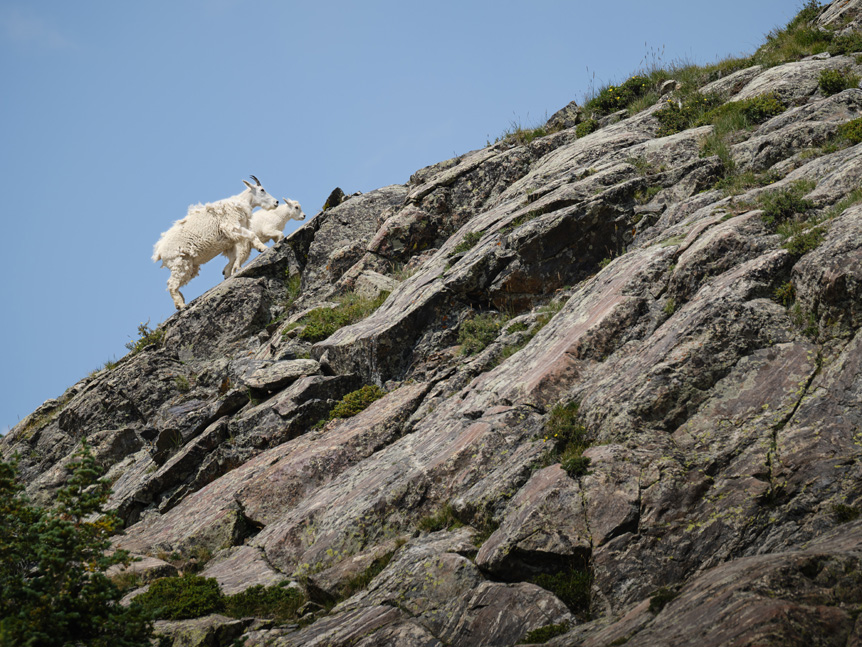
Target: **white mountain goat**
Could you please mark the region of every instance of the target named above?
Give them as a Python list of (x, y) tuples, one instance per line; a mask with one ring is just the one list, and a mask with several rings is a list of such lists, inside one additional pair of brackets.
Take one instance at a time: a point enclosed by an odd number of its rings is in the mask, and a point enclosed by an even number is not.
[[(259, 240), (265, 243), (271, 241), (278, 243), (284, 238), (283, 230), (288, 220), (302, 221), (306, 217), (297, 201), (287, 199), (283, 197), (281, 203), (275, 209), (269, 210), (260, 209), (252, 214), (250, 227)], [(223, 271), (223, 275), (227, 278), (239, 271), (250, 255), (252, 245), (250, 241), (244, 239), (222, 254), (229, 260)]]
[(252, 176), (255, 186), (243, 180), (247, 188), (240, 194), (215, 202), (190, 206), (186, 217), (175, 222), (171, 228), (162, 234), (160, 240), (154, 245), (153, 262), (162, 261), (162, 266), (172, 271), (167, 283), (167, 288), (178, 310), (185, 306), (184, 296), (178, 290), (198, 274), (200, 266), (220, 254), (233, 249), (239, 242), (246, 242), (260, 251), (266, 251), (266, 247), (249, 228), (252, 211), (255, 207), (274, 209), (279, 202), (266, 192), (256, 177)]

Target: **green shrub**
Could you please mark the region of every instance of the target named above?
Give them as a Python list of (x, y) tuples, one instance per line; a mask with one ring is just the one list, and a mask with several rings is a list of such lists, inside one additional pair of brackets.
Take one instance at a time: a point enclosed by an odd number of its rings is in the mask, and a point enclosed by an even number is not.
[(854, 53), (862, 51), (862, 35), (857, 30), (847, 34), (833, 35), (826, 49), (832, 56)]
[(830, 220), (839, 216), (848, 208), (862, 202), (862, 187), (855, 189), (838, 202), (832, 205), (826, 213), (823, 219), (826, 220)]
[(30, 503), (18, 481), (16, 463), (0, 462), (0, 615), (0, 642), (1, 646), (65, 647), (69, 645), (87, 645), (95, 647), (142, 647), (150, 645), (153, 625), (139, 605), (123, 606), (119, 604), (123, 592), (104, 574), (113, 564), (127, 564), (131, 561), (126, 551), (106, 552), (111, 546), (110, 536), (118, 530), (121, 522), (113, 512), (103, 512), (111, 490), (106, 481), (98, 479), (102, 471), (85, 443), (68, 467), (71, 473), (65, 486), (58, 490), (53, 508), (41, 508)]
[(221, 613), (234, 618), (251, 617), (270, 618), (280, 621), (295, 618), (298, 610), (306, 601), (305, 595), (298, 589), (277, 585), (268, 586), (256, 585), (234, 595), (225, 596), (215, 579), (187, 573), (182, 576), (161, 578), (152, 583), (146, 592), (135, 598), (135, 603), (156, 618), (174, 620), (195, 618), (214, 613)]
[(545, 425), (543, 441), (552, 443), (552, 452), (547, 460), (558, 460), (562, 469), (573, 479), (586, 474), (591, 460), (582, 455), (589, 445), (586, 428), (578, 422), (577, 417), (579, 407), (577, 403), (571, 403), (567, 405), (558, 404), (554, 407)]
[(678, 593), (663, 587), (653, 593), (650, 599), (649, 611), (652, 613), (657, 615), (668, 603), (678, 596)]
[(858, 508), (846, 505), (847, 504), (834, 504), (832, 507), (832, 512), (838, 524), (847, 523), (856, 519), (862, 514)]
[(346, 582), (339, 592), (339, 599), (343, 600), (366, 588), (376, 576), (382, 572), (390, 562), (394, 554), (394, 551), (375, 558), (372, 562), (365, 570)]
[(333, 420), (337, 418), (348, 418), (356, 415), (365, 409), (371, 404), (385, 395), (385, 391), (376, 385), (365, 385), (359, 389), (345, 395), (340, 402), (335, 405), (329, 414), (329, 419)]
[(553, 408), (544, 428), (544, 440), (552, 442), (556, 450), (561, 452), (571, 445), (579, 446), (584, 449), (588, 446), (586, 438), (587, 434), (586, 428), (578, 422), (577, 417), (579, 409), (579, 404), (574, 402), (566, 405), (558, 404)]
[[(531, 328), (530, 332), (518, 342), (503, 348), (500, 359), (503, 360), (507, 359), (527, 345), (552, 318), (558, 312), (564, 307), (565, 303), (562, 301), (552, 301), (539, 309), (539, 313), (533, 325), (524, 329)], [(511, 328), (506, 332), (515, 332)], [(520, 323), (513, 326), (519, 326), (520, 330)]]
[(512, 129), (504, 134), (503, 139), (510, 140), (522, 145), (530, 144), (535, 139), (543, 137), (550, 133), (543, 127), (532, 128), (524, 128), (519, 125), (513, 125)]
[(525, 322), (516, 322), (507, 327), (506, 332), (507, 334), (511, 334), (517, 332), (527, 331), (531, 327)]
[(591, 597), (590, 593), (592, 582), (592, 574), (589, 569), (569, 568), (563, 568), (554, 574), (544, 573), (532, 579), (533, 583), (553, 593), (558, 598), (574, 613), (583, 615), (588, 614)]
[(722, 162), (725, 182), (731, 184), (737, 173), (729, 142), (730, 134), (743, 130), (747, 130), (785, 111), (787, 107), (776, 93), (766, 93), (742, 101), (730, 102), (711, 109), (698, 119), (697, 125), (714, 125), (713, 132), (704, 138), (701, 149), (701, 157), (717, 155)]
[(660, 125), (657, 133), (658, 137), (668, 136), (682, 131), (694, 126), (711, 110), (721, 103), (721, 99), (718, 95), (712, 94), (704, 95), (698, 92), (694, 92), (689, 95), (676, 101), (671, 99), (659, 110), (654, 114)]
[(777, 288), (775, 290), (773, 294), (776, 301), (787, 307), (788, 307), (794, 303), (796, 297), (795, 288), (791, 281), (787, 281)]
[(364, 319), (380, 306), (388, 296), (388, 293), (383, 293), (376, 299), (368, 299), (352, 293), (340, 297), (337, 306), (333, 308), (322, 307), (312, 310), (299, 321), (299, 325), (306, 326), (299, 335), (300, 339), (314, 343), (329, 337), (338, 329)]
[(501, 228), (501, 233), (506, 234), (510, 233), (522, 225), (532, 220), (541, 215), (541, 211), (530, 211), (515, 218), (506, 225)]
[(833, 33), (818, 28), (814, 23), (821, 10), (819, 3), (815, 0), (809, 0), (806, 4), (789, 23), (786, 27), (774, 30), (767, 36), (767, 40), (755, 53), (751, 58), (752, 63), (770, 67), (791, 61), (795, 61), (807, 56), (827, 51), (834, 45), (835, 37)]
[(581, 138), (599, 129), (599, 124), (597, 120), (593, 119), (588, 119), (583, 121), (576, 126), (576, 134), (577, 138)]
[(489, 512), (476, 517), (471, 520), (471, 525), (478, 531), (473, 537), (473, 543), (477, 548), (481, 547), (490, 536), (499, 529), (499, 522), (495, 520)]
[(806, 181), (798, 181), (786, 188), (762, 194), (758, 198), (758, 204), (762, 210), (762, 221), (768, 225), (777, 225), (790, 219), (797, 215), (804, 214), (813, 208), (813, 203), (803, 197), (807, 193), (813, 188), (813, 183)]
[(549, 625), (539, 628), (529, 632), (520, 640), (518, 644), (544, 644), (554, 637), (562, 635), (568, 632), (569, 628), (569, 623), (562, 623)]
[(570, 457), (562, 456), (560, 461), (561, 467), (571, 478), (587, 475), (591, 459), (580, 454), (583, 450), (581, 449), (577, 454)]
[(486, 313), (477, 315), (464, 321), (461, 325), (458, 335), (458, 342), (461, 346), (461, 355), (473, 355), (480, 352), (496, 339), (503, 324), (502, 318), (498, 315), (493, 313)]
[(134, 356), (149, 346), (154, 346), (158, 347), (162, 340), (164, 335), (164, 330), (160, 329), (153, 330), (149, 328), (149, 320), (145, 323), (140, 323), (138, 327), (139, 340), (127, 342), (125, 346)]
[(457, 518), (453, 507), (447, 503), (442, 506), (433, 514), (422, 518), (417, 522), (417, 526), (420, 530), (428, 532), (435, 532), (440, 530), (457, 528), (463, 525)]
[(663, 187), (659, 185), (651, 185), (644, 189), (640, 189), (636, 191), (634, 196), (635, 200), (638, 204), (646, 204), (652, 200), (662, 189)]
[(842, 124), (838, 129), (838, 135), (847, 140), (854, 145), (862, 142), (862, 118), (857, 118)]
[(738, 173), (734, 172), (727, 175), (717, 182), (714, 186), (715, 189), (723, 190), (726, 195), (737, 195), (753, 188), (766, 186), (775, 182), (781, 179), (779, 175), (771, 171), (767, 171), (763, 173), (756, 173), (752, 171)]
[(453, 256), (460, 253), (465, 252), (473, 248), (479, 241), (482, 237), (482, 232), (468, 232), (463, 238), (461, 242), (457, 244), (449, 256)]
[(217, 581), (213, 578), (205, 578), (191, 573), (176, 577), (165, 577), (154, 581), (146, 592), (135, 598), (136, 602), (151, 613), (155, 617), (161, 619), (176, 620), (194, 618), (223, 611), (225, 607), (224, 599)]
[(631, 77), (619, 86), (610, 86), (601, 90), (597, 95), (585, 103), (584, 107), (585, 111), (601, 116), (626, 108), (637, 99), (649, 92), (652, 86), (650, 79), (644, 76), (637, 75)]
[(191, 390), (191, 384), (187, 377), (183, 375), (178, 375), (174, 378), (174, 382), (176, 389), (182, 393), (186, 393)]
[(815, 226), (810, 222), (792, 222), (779, 225), (777, 232), (785, 239), (781, 246), (795, 256), (800, 257), (819, 246), (825, 237), (826, 229), (821, 226)]
[(786, 111), (787, 106), (775, 92), (760, 95), (739, 101), (728, 102), (712, 109), (704, 114), (698, 121), (698, 125), (712, 124), (724, 132), (746, 128), (763, 122)]
[(286, 277), (285, 282), (285, 286), (287, 293), (287, 299), (286, 306), (289, 307), (299, 296), (301, 289), (301, 275), (298, 273), (290, 275), (290, 269), (288, 268), (285, 272)]
[(236, 618), (250, 617), (265, 618), (271, 618), (277, 621), (284, 621), (296, 617), (298, 609), (306, 602), (306, 597), (299, 589), (278, 585), (266, 587), (262, 585), (255, 585), (239, 593), (224, 597), (224, 614)]
[(676, 303), (674, 297), (669, 297), (666, 302), (663, 311), (667, 316), (671, 316), (675, 312), (676, 308)]
[(846, 89), (858, 87), (860, 77), (848, 69), (841, 70), (827, 69), (820, 72), (818, 83), (820, 89), (824, 95), (829, 96), (836, 94)]
[(731, 102), (737, 104), (741, 115), (751, 124), (758, 124), (763, 122), (786, 111), (787, 106), (779, 96), (775, 93), (766, 93), (737, 102)]

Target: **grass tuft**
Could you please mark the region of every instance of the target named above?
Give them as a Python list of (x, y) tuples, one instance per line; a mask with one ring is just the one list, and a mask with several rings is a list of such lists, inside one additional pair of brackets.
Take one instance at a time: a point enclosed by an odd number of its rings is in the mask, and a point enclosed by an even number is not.
[(527, 633), (517, 644), (544, 644), (553, 638), (567, 633), (570, 627), (568, 623), (562, 623), (549, 625), (533, 630)]
[(483, 350), (496, 339), (504, 322), (502, 316), (495, 313), (484, 313), (465, 320), (461, 325), (458, 335), (458, 341), (461, 346), (461, 355), (475, 355)]
[(821, 71), (818, 81), (819, 88), (825, 96), (830, 96), (838, 93), (846, 89), (858, 87), (860, 79), (850, 68), (841, 70), (827, 69)]
[(149, 320), (145, 323), (140, 323), (138, 327), (139, 339), (125, 343), (126, 348), (134, 355), (151, 346), (158, 347), (162, 342), (165, 332), (163, 329), (149, 329)]
[[(370, 299), (351, 293), (338, 298), (338, 305), (333, 308), (322, 307), (314, 309), (304, 316), (297, 324), (306, 326), (299, 335), (300, 339), (314, 343), (325, 339), (332, 335), (338, 329), (364, 319), (380, 306), (388, 296), (389, 292), (385, 292), (375, 299)], [(289, 329), (284, 331), (283, 336), (288, 333)]]
[(454, 509), (450, 504), (447, 503), (442, 506), (434, 513), (428, 516), (423, 517), (416, 523), (419, 530), (427, 532), (435, 532), (441, 530), (455, 529), (464, 526), (456, 516)]

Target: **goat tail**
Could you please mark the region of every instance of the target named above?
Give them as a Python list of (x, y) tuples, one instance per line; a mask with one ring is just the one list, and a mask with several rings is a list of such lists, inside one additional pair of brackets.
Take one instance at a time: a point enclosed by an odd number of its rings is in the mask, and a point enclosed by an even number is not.
[(160, 248), (162, 242), (161, 238), (154, 246), (153, 253), (151, 258), (153, 262), (157, 262), (162, 259), (162, 252)]

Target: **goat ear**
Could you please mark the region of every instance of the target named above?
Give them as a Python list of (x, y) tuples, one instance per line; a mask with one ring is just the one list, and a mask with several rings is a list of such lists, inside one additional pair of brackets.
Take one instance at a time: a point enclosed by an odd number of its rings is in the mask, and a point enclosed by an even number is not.
[(250, 189), (255, 188), (249, 182), (243, 179), (242, 182)]

